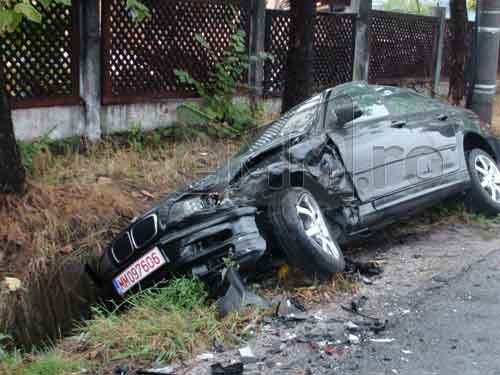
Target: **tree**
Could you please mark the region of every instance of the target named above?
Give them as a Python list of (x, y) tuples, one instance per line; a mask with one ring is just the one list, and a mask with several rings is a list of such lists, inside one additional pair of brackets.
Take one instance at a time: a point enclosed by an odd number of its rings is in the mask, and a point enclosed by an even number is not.
[(388, 0), (383, 3), (383, 7), (385, 11), (392, 11), (397, 12), (410, 13), (422, 15), (431, 15), (431, 6), (427, 3), (422, 4), (420, 0)]
[(312, 91), (313, 48), (314, 23), (316, 12), (316, 2), (311, 0), (290, 0), (290, 10), (291, 22), (289, 40), (289, 49), (287, 58), (286, 71), (285, 88), (283, 97), (282, 112), (285, 112), (311, 95)]
[(466, 39), (468, 22), (467, 1), (465, 0), (451, 0), (450, 4), (452, 27), (451, 51), (450, 64), (450, 78), (448, 98), (453, 105), (459, 105), (464, 97), (465, 87), (466, 50)]
[[(22, 164), (21, 155), (16, 141), (9, 102), (9, 94), (6, 90), (6, 84), (3, 59), (0, 59), (0, 175), (0, 192), (14, 193), (22, 193), (25, 189), (25, 181), (26, 173)], [(36, 7), (28, 0), (0, 0), (0, 37), (6, 33), (16, 32), (24, 18), (31, 22), (39, 23), (42, 22), (42, 15)], [(138, 21), (142, 21), (145, 17), (149, 16), (149, 9), (137, 0), (125, 0), (127, 7)], [(60, 3), (69, 6), (71, 5), (71, 0), (37, 0), (45, 9), (49, 10), (53, 3)]]

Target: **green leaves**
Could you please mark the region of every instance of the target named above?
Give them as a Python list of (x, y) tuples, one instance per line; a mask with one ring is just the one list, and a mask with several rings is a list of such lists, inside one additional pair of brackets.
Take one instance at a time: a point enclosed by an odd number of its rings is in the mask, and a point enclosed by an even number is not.
[(241, 136), (248, 126), (257, 126), (260, 112), (251, 106), (248, 101), (235, 99), (238, 93), (250, 89), (246, 83), (246, 74), (250, 61), (254, 62), (261, 61), (271, 58), (269, 54), (261, 53), (256, 56), (249, 57), (246, 45), (246, 32), (238, 29), (231, 37), (228, 45), (221, 57), (215, 54), (206, 38), (201, 35), (196, 35), (195, 39), (199, 45), (205, 49), (218, 63), (214, 64), (208, 73), (208, 82), (202, 82), (193, 78), (187, 71), (175, 69), (174, 73), (181, 84), (192, 86), (202, 99), (202, 105), (189, 103), (180, 107), (179, 118), (186, 124), (192, 126), (202, 125), (209, 134), (220, 136)]
[(6, 32), (11, 32), (15, 31), (22, 20), (23, 18), (21, 14), (17, 13), (12, 10), (0, 10), (0, 34), (2, 34)]
[[(26, 19), (31, 22), (40, 23), (43, 21), (43, 16), (40, 8), (35, 7), (30, 0), (0, 0), (0, 34), (16, 31), (23, 19)], [(148, 8), (138, 0), (125, 0), (125, 4), (128, 10), (132, 12), (132, 14), (137, 21), (141, 22), (152, 14)], [(61, 4), (65, 6), (71, 6), (72, 2), (71, 0), (37, 0), (46, 11), (50, 11), (51, 6), (54, 4)]]
[(14, 6), (14, 12), (21, 14), (27, 18), (29, 20), (33, 22), (40, 23), (42, 19), (42, 15), (41, 14), (33, 5), (29, 3), (23, 2), (24, 3), (19, 3)]
[(126, 7), (130, 12), (131, 10), (132, 14), (137, 21), (141, 22), (146, 18), (151, 16), (151, 13), (148, 7), (147, 7), (139, 1), (137, 0), (126, 0)]

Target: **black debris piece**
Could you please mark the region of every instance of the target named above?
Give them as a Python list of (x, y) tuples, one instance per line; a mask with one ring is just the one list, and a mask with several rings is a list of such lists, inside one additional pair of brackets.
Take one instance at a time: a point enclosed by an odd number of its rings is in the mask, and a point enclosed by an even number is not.
[(351, 301), (351, 310), (355, 312), (358, 312), (366, 303), (368, 299), (369, 298), (365, 296), (362, 296), (358, 297), (354, 297)]
[(164, 367), (148, 369), (146, 370), (141, 370), (137, 371), (136, 375), (177, 375), (175, 367), (171, 366), (164, 366)]
[(231, 312), (244, 310), (247, 306), (260, 306), (265, 308), (269, 308), (270, 304), (262, 298), (247, 290), (247, 289), (237, 270), (233, 267), (229, 267), (226, 272), (225, 279), (229, 283), (229, 287), (224, 297), (220, 298), (217, 303), (219, 308), (219, 312), (222, 317), (226, 316)]
[(214, 375), (239, 375), (243, 374), (244, 369), (244, 365), (240, 362), (241, 363), (237, 363), (229, 365), (225, 367), (223, 366), (219, 363), (213, 364), (211, 367), (211, 374)]
[(353, 274), (358, 273), (365, 276), (374, 276), (382, 274), (384, 271), (384, 267), (374, 262), (368, 262), (354, 261), (351, 259), (346, 258), (346, 272)]

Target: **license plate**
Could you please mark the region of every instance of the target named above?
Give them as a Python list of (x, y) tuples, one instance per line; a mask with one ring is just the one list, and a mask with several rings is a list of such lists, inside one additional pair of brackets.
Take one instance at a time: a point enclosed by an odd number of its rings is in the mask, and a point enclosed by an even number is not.
[(113, 284), (117, 292), (121, 295), (125, 294), (128, 290), (168, 262), (166, 258), (156, 246), (149, 252), (135, 262), (113, 280)]

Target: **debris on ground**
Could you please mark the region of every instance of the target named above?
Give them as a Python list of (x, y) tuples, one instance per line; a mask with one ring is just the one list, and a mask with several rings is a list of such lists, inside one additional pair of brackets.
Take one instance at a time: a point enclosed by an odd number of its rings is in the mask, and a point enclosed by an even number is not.
[(350, 344), (356, 345), (360, 343), (360, 338), (358, 336), (351, 334), (348, 335), (348, 340)]
[(351, 307), (352, 311), (357, 312), (361, 311), (363, 306), (365, 305), (368, 300), (368, 297), (364, 296), (359, 296), (361, 297), (356, 297), (352, 298), (351, 303)]
[(290, 299), (285, 296), (279, 296), (271, 302), (272, 306), (275, 307), (275, 316), (288, 320), (302, 321), (310, 319), (310, 315), (305, 312), (305, 307), (296, 299), (290, 298)]
[(395, 341), (395, 339), (393, 338), (371, 338), (370, 341), (376, 343), (391, 343)]
[(206, 361), (213, 360), (214, 358), (214, 354), (212, 353), (203, 353), (201, 354), (200, 354), (195, 358), (199, 361)]
[(355, 332), (359, 331), (360, 329), (360, 327), (356, 324), (351, 321), (349, 321), (344, 324), (344, 325), (348, 331)]
[(269, 303), (262, 298), (253, 293), (248, 290), (239, 273), (234, 267), (230, 267), (225, 271), (224, 279), (229, 283), (229, 287), (224, 297), (220, 298), (217, 303), (219, 307), (220, 316), (224, 317), (233, 312), (239, 312), (250, 306), (259, 306), (265, 308), (269, 308)]
[(247, 347), (240, 348), (239, 351), (240, 357), (243, 364), (246, 364), (255, 363), (259, 361), (258, 357), (255, 355), (251, 347), (249, 346), (245, 346)]
[(243, 363), (236, 363), (228, 365), (224, 367), (221, 363), (216, 363), (211, 366), (211, 374), (214, 375), (239, 375), (243, 374), (244, 368), (244, 367)]
[(166, 367), (154, 368), (145, 370), (141, 370), (137, 371), (136, 375), (176, 375), (176, 367), (172, 366), (164, 366)]
[(361, 275), (370, 277), (371, 276), (376, 276), (381, 274), (385, 271), (382, 265), (385, 262), (378, 260), (371, 260), (367, 262), (355, 261), (350, 259), (346, 259), (346, 273), (350, 274), (354, 274), (358, 273)]

